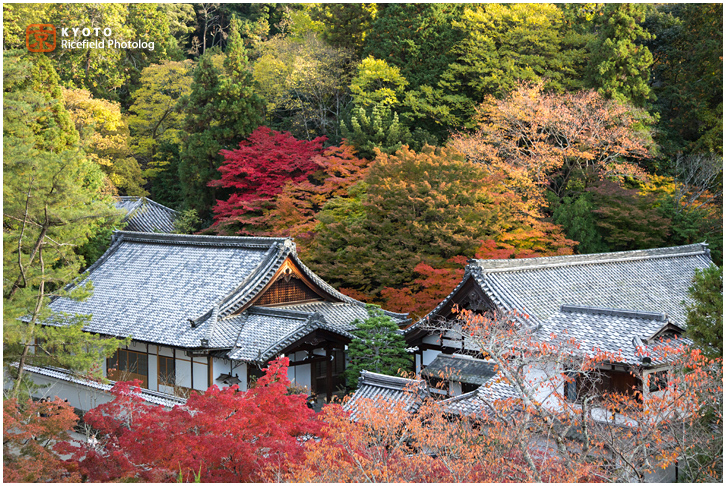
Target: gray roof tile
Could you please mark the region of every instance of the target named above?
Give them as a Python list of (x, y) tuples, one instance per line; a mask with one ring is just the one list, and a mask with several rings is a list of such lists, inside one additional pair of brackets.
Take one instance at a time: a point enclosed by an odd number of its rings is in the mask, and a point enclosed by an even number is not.
[(497, 374), (490, 378), (481, 386), (477, 390), (441, 401), (441, 403), (446, 412), (462, 416), (471, 416), (479, 418), (492, 418), (496, 415), (492, 406), (496, 402), (502, 400), (517, 399), (519, 396), (514, 387), (506, 383), (504, 379), (501, 375)]
[(479, 385), (483, 384), (496, 374), (496, 367), (493, 362), (460, 355), (454, 356), (441, 353), (421, 371), (422, 376), (437, 378), (464, 383)]
[(596, 254), (500, 260), (471, 260), (467, 266), (464, 278), (449, 296), (443, 301), (423, 320), (405, 330), (412, 333), (427, 318), (433, 317), (445, 306), (468, 279), (473, 279), (502, 311), (514, 310), (528, 314), (535, 322), (540, 322), (555, 314), (562, 304), (573, 303), (590, 306), (627, 309), (666, 313), (681, 327), (685, 321), (685, 308), (681, 302), (690, 300), (687, 291), (696, 269), (702, 269), (712, 265), (707, 244), (695, 244), (676, 247)]
[[(82, 275), (81, 285), (93, 281), (94, 292), (87, 300), (80, 302), (58, 297), (51, 302), (51, 309), (59, 313), (92, 315), (90, 324), (85, 327), (85, 331), (116, 336), (131, 336), (136, 340), (171, 346), (193, 348), (228, 349), (230, 358), (248, 361), (267, 360), (298, 339), (317, 329), (329, 330), (347, 339), (354, 338), (349, 332), (355, 319), (367, 317), (365, 304), (337, 292), (304, 266), (297, 257), (294, 242), (284, 238), (226, 237), (126, 232), (114, 233), (114, 239), (108, 251)], [(287, 257), (292, 258), (311, 280), (315, 280), (333, 297), (343, 301), (294, 304), (272, 308), (253, 306), (239, 313), (269, 282)], [(406, 322), (406, 314), (389, 313), (401, 322)]]
[(413, 413), (420, 407), (425, 389), (425, 383), (421, 380), (410, 379), (385, 375), (366, 371), (361, 371), (357, 390), (351, 398), (344, 405), (344, 409), (351, 413), (351, 419), (356, 420), (360, 415), (359, 409), (364, 402), (369, 401), (374, 403), (389, 402), (392, 407), (397, 403), (402, 403), (404, 410)]
[[(75, 376), (72, 372), (64, 369), (49, 367), (38, 367), (26, 365), (23, 369), (28, 372), (68, 382), (103, 391), (110, 392), (115, 382), (105, 383), (100, 383)], [(143, 389), (138, 389), (136, 392), (140, 398), (149, 403), (170, 407), (178, 405), (182, 405), (186, 403), (186, 399), (172, 395), (160, 392)]]
[[(655, 352), (660, 340), (652, 338), (662, 330), (669, 327), (682, 332), (664, 313), (651, 313), (639, 311), (563, 305), (561, 310), (543, 322), (538, 334), (544, 341), (572, 339), (579, 344), (581, 351), (593, 355), (599, 350), (620, 355), (623, 362), (630, 364), (640, 364), (642, 352)], [(639, 353), (635, 353), (638, 347), (644, 348)], [(686, 345), (686, 341), (681, 339), (678, 343)]]
[(155, 202), (145, 197), (127, 196), (120, 196), (114, 206), (127, 214), (122, 221), (126, 223), (125, 229), (126, 231), (171, 233), (175, 231), (174, 223), (179, 214), (178, 212), (172, 209)]

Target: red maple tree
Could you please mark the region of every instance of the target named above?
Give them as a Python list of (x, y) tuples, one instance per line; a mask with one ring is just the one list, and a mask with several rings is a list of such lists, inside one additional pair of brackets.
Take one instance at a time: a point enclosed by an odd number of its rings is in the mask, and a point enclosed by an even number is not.
[(275, 131), (261, 125), (247, 139), (241, 142), (238, 149), (220, 151), (225, 158), (223, 165), (218, 169), (222, 176), (220, 180), (211, 181), (208, 186), (229, 188), (232, 192), (227, 200), (218, 200), (214, 208), (214, 225), (218, 230), (238, 232), (246, 225), (259, 223), (258, 219), (267, 203), (274, 199), (288, 182), (303, 182), (319, 166), (311, 159), (322, 153), (325, 137), (318, 137), (311, 141), (297, 140), (290, 134)]
[(305, 395), (288, 394), (287, 358), (280, 358), (270, 363), (255, 387), (243, 392), (236, 386), (220, 389), (213, 385), (204, 394), (192, 393), (185, 405), (166, 410), (162, 407), (147, 405), (134, 391), (138, 383), (117, 383), (112, 391), (116, 396), (115, 400), (97, 407), (86, 414), (85, 421), (100, 432), (101, 447), (95, 448), (84, 445), (76, 450), (74, 456), (87, 480), (104, 482), (122, 479), (136, 479), (157, 482), (200, 480), (204, 482), (244, 482), (277, 481), (302, 454), (304, 440), (320, 430), (314, 412), (307, 407)]

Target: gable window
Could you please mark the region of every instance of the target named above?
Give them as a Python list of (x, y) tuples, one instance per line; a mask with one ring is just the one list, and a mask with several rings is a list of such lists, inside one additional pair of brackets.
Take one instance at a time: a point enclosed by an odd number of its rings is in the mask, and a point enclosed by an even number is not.
[(160, 385), (173, 387), (176, 383), (175, 370), (175, 359), (172, 357), (158, 356), (159, 361), (158, 364), (158, 384)]
[(111, 380), (118, 381), (129, 381), (138, 379), (142, 381), (142, 387), (148, 388), (148, 356), (147, 354), (124, 349), (119, 349), (108, 361), (109, 374), (108, 376)]
[(280, 278), (273, 283), (270, 287), (255, 303), (257, 305), (273, 305), (294, 302), (313, 300), (321, 300), (320, 296), (298, 279), (293, 277), (291, 278)]

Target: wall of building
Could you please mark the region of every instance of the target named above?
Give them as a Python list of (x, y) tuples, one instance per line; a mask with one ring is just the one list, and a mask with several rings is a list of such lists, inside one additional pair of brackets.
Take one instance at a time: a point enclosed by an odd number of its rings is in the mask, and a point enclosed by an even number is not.
[[(160, 357), (170, 357), (174, 359), (175, 375), (175, 387), (204, 391), (210, 386), (209, 373), (209, 363), (213, 358), (206, 356), (189, 356), (188, 352), (184, 349), (161, 346), (133, 341), (129, 345), (121, 348), (141, 353), (147, 355), (148, 375), (148, 389), (171, 394), (175, 393), (174, 387), (165, 385), (159, 382)], [(107, 366), (104, 366), (104, 376), (107, 376)], [(246, 369), (245, 371), (245, 383), (246, 381)]]

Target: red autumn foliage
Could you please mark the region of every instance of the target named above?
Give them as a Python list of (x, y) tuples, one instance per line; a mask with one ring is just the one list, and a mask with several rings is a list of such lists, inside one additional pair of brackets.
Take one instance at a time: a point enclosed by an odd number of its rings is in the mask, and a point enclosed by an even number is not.
[(356, 157), (353, 147), (344, 142), (339, 146), (326, 147), (322, 155), (317, 155), (312, 159), (318, 168), (305, 179), (298, 182), (289, 181), (275, 200), (275, 204), (265, 216), (264, 222), (267, 227), (266, 234), (277, 236), (294, 236), (303, 249), (314, 235), (313, 231), (316, 224), (316, 216), (328, 201), (335, 197), (345, 197), (350, 187), (365, 177), (369, 161)]
[(414, 321), (431, 311), (451, 292), (462, 279), (467, 259), (462, 256), (455, 256), (446, 261), (454, 268), (435, 268), (423, 262), (419, 263), (413, 270), (422, 277), (415, 280), (412, 285), (399, 289), (386, 287), (380, 293), (385, 300), (385, 307), (395, 312), (409, 312)]
[(238, 229), (242, 225), (256, 222), (249, 213), (258, 216), (265, 203), (274, 199), (288, 182), (297, 183), (304, 181), (319, 166), (311, 159), (322, 152), (322, 147), (325, 137), (318, 137), (311, 141), (298, 140), (288, 133), (282, 133), (260, 126), (247, 139), (240, 142), (239, 149), (220, 151), (225, 158), (223, 165), (218, 169), (222, 175), (221, 179), (209, 182), (209, 186), (222, 187), (234, 191), (226, 201), (219, 200), (213, 209), (216, 227)]
[(278, 481), (290, 466), (302, 457), (304, 439), (317, 433), (319, 426), (303, 395), (288, 395), (287, 358), (281, 358), (270, 363), (255, 387), (242, 393), (237, 386), (221, 389), (213, 386), (203, 394), (193, 393), (184, 405), (167, 410), (144, 403), (133, 391), (138, 384), (118, 383), (114, 388), (115, 400), (97, 407), (86, 414), (85, 421), (100, 431), (103, 447), (97, 450), (84, 446), (75, 452), (74, 459), (78, 460), (82, 472), (91, 481), (106, 481), (130, 479), (158, 482), (176, 481), (180, 476), (185, 482), (198, 478), (203, 482), (245, 482)]
[(19, 403), (15, 398), (3, 401), (3, 482), (79, 482), (81, 478), (74, 463), (61, 460), (55, 452), (59, 442), (69, 438), (69, 431), (74, 427), (78, 420), (71, 406), (57, 398), (53, 401), (43, 402), (35, 402), (28, 400), (24, 403)]

